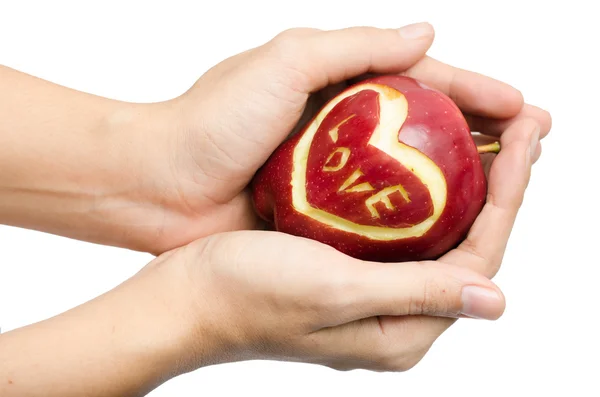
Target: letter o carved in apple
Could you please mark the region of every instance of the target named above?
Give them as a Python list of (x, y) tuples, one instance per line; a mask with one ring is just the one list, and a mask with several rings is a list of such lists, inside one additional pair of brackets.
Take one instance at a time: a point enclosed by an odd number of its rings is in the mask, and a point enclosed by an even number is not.
[(484, 204), (487, 186), (477, 147), (461, 111), (449, 97), (408, 77), (386, 75), (363, 81), (348, 88), (329, 101), (301, 131), (279, 146), (252, 180), (252, 198), (257, 215), (274, 225), (274, 230), (320, 241), (356, 258), (384, 262), (435, 259), (457, 245), (465, 236)]

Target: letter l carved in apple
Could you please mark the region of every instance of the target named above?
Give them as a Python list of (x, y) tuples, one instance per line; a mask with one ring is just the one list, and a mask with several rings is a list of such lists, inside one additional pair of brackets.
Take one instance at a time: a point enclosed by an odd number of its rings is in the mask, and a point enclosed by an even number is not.
[(461, 111), (449, 97), (408, 77), (387, 75), (369, 79), (351, 86), (329, 101), (301, 131), (279, 146), (257, 173), (252, 182), (252, 198), (257, 214), (281, 232), (316, 240), (329, 245), (355, 258), (385, 262), (434, 259), (456, 246), (465, 236), (484, 204), (487, 186), (477, 147)]

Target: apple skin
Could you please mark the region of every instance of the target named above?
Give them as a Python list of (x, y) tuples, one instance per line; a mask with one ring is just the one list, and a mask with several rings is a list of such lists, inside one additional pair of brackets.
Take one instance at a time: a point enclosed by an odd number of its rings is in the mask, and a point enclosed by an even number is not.
[[(319, 241), (355, 258), (383, 262), (397, 262), (436, 259), (462, 241), (484, 205), (487, 186), (482, 164), (468, 125), (459, 109), (449, 97), (408, 77), (385, 75), (366, 80), (349, 87), (333, 99), (298, 133), (279, 146), (257, 173), (251, 183), (253, 204), (258, 215), (278, 231)], [(397, 142), (373, 144), (376, 130)], [(396, 153), (384, 148), (395, 146)], [(387, 193), (372, 197), (387, 188)]]

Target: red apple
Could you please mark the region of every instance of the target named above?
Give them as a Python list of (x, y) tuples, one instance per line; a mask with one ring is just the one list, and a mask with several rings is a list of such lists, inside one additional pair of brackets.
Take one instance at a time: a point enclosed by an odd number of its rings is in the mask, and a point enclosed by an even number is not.
[(434, 259), (456, 246), (465, 236), (484, 204), (487, 186), (480, 158), (469, 128), (460, 110), (449, 97), (410, 78), (398, 76), (379, 76), (351, 86), (329, 101), (303, 129), (280, 146), (257, 173), (252, 183), (254, 205), (259, 216), (272, 223), (278, 231), (321, 241), (355, 258), (385, 262)]

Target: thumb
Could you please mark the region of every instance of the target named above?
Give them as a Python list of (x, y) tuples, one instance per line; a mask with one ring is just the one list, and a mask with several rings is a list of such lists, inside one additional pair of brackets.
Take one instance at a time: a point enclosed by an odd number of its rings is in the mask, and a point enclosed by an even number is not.
[(505, 307), (504, 295), (489, 279), (469, 269), (437, 262), (378, 263), (366, 262), (358, 262), (358, 268), (350, 272), (356, 279), (348, 284), (352, 286), (351, 291), (346, 290), (347, 298), (336, 318), (341, 320), (337, 325), (375, 316), (423, 315), (458, 318), (465, 317), (495, 320), (501, 316)]
[(378, 73), (398, 73), (407, 69), (424, 56), (433, 42), (434, 34), (433, 27), (427, 23), (417, 23), (397, 29), (385, 29), (370, 27), (354, 27), (329, 31), (322, 31), (311, 29), (293, 29), (285, 31), (274, 38), (270, 44), (276, 48), (275, 54), (284, 62), (290, 63), (290, 67), (306, 77), (306, 86), (299, 88), (308, 94), (325, 87), (369, 72)]

